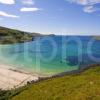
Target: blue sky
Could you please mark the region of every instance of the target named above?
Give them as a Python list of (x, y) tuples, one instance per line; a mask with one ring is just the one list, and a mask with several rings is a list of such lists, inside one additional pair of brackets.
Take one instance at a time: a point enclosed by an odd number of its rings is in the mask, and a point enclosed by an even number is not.
[(32, 32), (37, 32), (45, 34), (63, 34), (68, 35), (66, 34), (77, 35), (87, 35), (91, 34), (91, 35), (95, 34), (99, 35), (100, 33), (100, 0), (0, 0), (0, 26), (3, 26), (16, 29)]

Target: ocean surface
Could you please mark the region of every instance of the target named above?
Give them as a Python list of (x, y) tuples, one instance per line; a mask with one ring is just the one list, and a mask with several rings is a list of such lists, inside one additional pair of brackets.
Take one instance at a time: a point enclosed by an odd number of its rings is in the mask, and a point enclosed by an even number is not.
[(0, 64), (5, 64), (10, 65), (14, 67), (19, 69), (23, 69), (31, 72), (45, 75), (52, 75), (57, 74), (63, 72), (75, 70), (79, 69), (80, 66), (83, 66), (91, 64), (100, 63), (100, 42), (99, 40), (95, 40), (92, 36), (57, 36), (51, 35), (53, 36), (47, 36), (38, 38), (31, 42), (21, 43), (14, 44), (8, 45), (0, 45)]

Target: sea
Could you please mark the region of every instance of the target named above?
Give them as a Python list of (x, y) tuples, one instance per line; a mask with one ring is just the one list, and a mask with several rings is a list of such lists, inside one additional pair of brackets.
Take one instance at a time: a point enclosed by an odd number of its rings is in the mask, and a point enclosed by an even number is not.
[(67, 72), (75, 70), (78, 70), (81, 66), (85, 66), (91, 64), (100, 64), (100, 40), (97, 40), (93, 37), (95, 36), (61, 36), (52, 35), (48, 36), (40, 37), (37, 38), (33, 41), (24, 43), (20, 43), (5, 45), (0, 45), (0, 64), (3, 64), (12, 66), (20, 70), (21, 69), (28, 71), (32, 73), (35, 73), (43, 75), (51, 75), (58, 74), (63, 72)]

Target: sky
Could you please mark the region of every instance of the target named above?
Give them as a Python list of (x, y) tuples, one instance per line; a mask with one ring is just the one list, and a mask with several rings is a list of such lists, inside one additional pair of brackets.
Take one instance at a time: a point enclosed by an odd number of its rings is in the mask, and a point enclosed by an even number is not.
[(68, 35), (100, 35), (100, 0), (0, 0), (0, 26), (9, 27), (7, 28), (12, 28), (25, 31), (31, 32), (35, 32), (45, 34), (56, 34), (61, 35), (59, 34)]

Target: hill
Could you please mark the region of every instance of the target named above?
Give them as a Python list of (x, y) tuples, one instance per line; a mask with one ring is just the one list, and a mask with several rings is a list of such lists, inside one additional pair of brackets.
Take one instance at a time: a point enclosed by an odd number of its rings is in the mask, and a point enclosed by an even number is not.
[(96, 40), (100, 40), (100, 36), (94, 36), (92, 37)]
[(31, 41), (36, 37), (41, 35), (37, 33), (30, 33), (17, 30), (13, 29), (6, 28), (4, 27), (0, 27), (0, 44), (4, 44), (15, 43), (20, 43), (30, 41)]
[(12, 99), (10, 98), (12, 100), (100, 100), (100, 67), (96, 67), (89, 69), (79, 74), (67, 75), (62, 77), (54, 78), (46, 80), (33, 84), (26, 86), (22, 88), (16, 90), (11, 93), (11, 95)]

